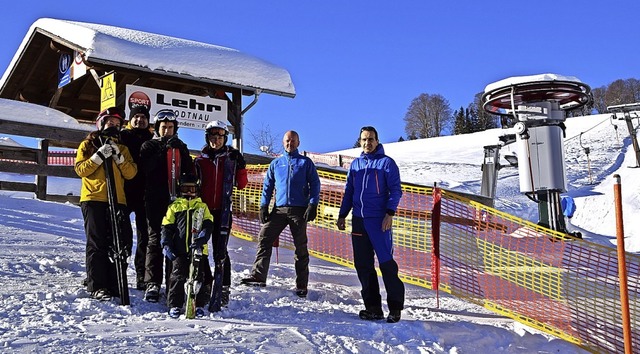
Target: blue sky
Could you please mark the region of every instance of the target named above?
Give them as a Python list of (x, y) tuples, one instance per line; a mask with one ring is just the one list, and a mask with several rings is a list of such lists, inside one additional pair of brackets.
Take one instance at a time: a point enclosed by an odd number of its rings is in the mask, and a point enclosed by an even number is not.
[[(394, 2), (325, 0), (321, 2), (299, 1), (177, 1), (135, 2), (116, 0), (104, 3), (47, 2), (24, 0), (5, 3), (0, 18), (0, 70), (4, 71), (31, 24), (37, 19), (43, 17), (98, 23), (140, 30), (234, 48), (286, 68), (291, 74), (298, 95), (293, 99), (263, 94), (259, 101), (245, 116), (245, 127), (256, 132), (264, 124), (268, 124), (273, 134), (279, 136), (289, 129), (297, 130), (301, 136), (301, 150), (327, 152), (351, 148), (362, 125), (372, 125), (378, 128), (382, 142), (392, 142), (405, 135), (403, 118), (412, 100), (422, 93), (440, 94), (448, 100), (453, 110), (468, 106), (476, 93), (483, 91), (486, 85), (508, 77), (546, 73), (575, 76), (595, 89), (617, 79), (640, 78), (640, 30), (639, 26), (640, 1), (542, 1), (530, 2), (506, 1), (398, 1)], [(185, 137), (191, 148), (198, 148), (202, 141), (200, 136), (192, 140), (185, 132)], [(245, 151), (253, 149), (245, 144)]]

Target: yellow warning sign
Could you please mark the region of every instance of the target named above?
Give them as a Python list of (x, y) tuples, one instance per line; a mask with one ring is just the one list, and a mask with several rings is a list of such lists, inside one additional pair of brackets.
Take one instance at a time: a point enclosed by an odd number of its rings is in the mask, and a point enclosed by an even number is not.
[(115, 72), (107, 75), (102, 78), (101, 93), (101, 100), (100, 111), (104, 110), (108, 108), (116, 106), (116, 89)]

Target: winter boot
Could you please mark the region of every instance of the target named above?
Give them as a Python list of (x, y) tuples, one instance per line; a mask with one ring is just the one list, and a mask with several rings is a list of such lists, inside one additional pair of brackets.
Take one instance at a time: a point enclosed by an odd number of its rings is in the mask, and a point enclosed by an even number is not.
[(370, 321), (381, 320), (384, 318), (384, 313), (380, 310), (372, 311), (368, 310), (364, 309), (366, 310), (361, 310), (359, 313), (359, 318), (361, 319)]
[(242, 279), (241, 282), (243, 285), (254, 286), (265, 287), (266, 285), (266, 281), (264, 281), (260, 280), (253, 276), (250, 276), (250, 277)]
[(308, 289), (306, 288), (299, 288), (295, 290), (296, 295), (301, 298), (306, 298), (308, 293)]
[(169, 310), (168, 315), (172, 318), (176, 319), (179, 318), (182, 312), (181, 308), (175, 307), (174, 307)]
[(401, 311), (399, 310), (390, 310), (390, 312), (387, 318), (386, 322), (389, 323), (396, 323), (400, 321), (401, 317)]
[(160, 293), (160, 287), (155, 283), (149, 283), (145, 292), (144, 299), (145, 301), (154, 303), (159, 301)]
[(104, 288), (95, 291), (91, 293), (91, 298), (101, 301), (107, 301), (111, 300), (112, 296), (108, 289)]
[(205, 317), (205, 312), (204, 308), (200, 307), (197, 307), (195, 310), (195, 317), (197, 318), (201, 318)]

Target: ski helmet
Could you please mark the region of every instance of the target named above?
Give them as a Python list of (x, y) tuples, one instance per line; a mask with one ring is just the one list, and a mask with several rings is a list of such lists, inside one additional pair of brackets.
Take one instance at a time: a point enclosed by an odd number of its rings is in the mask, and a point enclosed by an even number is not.
[(180, 178), (179, 182), (180, 196), (190, 199), (199, 196), (200, 190), (200, 184), (199, 180), (197, 176), (193, 174), (183, 174)]
[(209, 139), (210, 135), (215, 135), (213, 132), (214, 129), (220, 129), (224, 130), (224, 144), (226, 145), (228, 138), (229, 131), (227, 123), (224, 122), (219, 120), (209, 122), (206, 126), (205, 131), (205, 142), (208, 147), (209, 143)]
[(159, 128), (160, 122), (174, 122), (174, 134), (177, 134), (178, 128), (177, 116), (173, 110), (169, 109), (162, 109), (157, 112), (154, 116), (153, 122), (155, 131), (158, 132)]
[(118, 118), (120, 121), (121, 128), (124, 124), (124, 120), (125, 114), (123, 110), (117, 107), (110, 107), (100, 112), (97, 117), (96, 122), (96, 126), (98, 130), (102, 131), (106, 122), (106, 118), (113, 117)]

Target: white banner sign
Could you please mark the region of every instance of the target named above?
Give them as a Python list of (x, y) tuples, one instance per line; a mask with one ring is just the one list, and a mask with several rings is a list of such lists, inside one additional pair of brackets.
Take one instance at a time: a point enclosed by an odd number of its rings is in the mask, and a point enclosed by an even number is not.
[(129, 118), (131, 108), (142, 105), (147, 107), (151, 116), (150, 124), (156, 112), (163, 109), (169, 109), (173, 110), (178, 118), (178, 126), (193, 129), (204, 130), (208, 123), (215, 120), (219, 120), (229, 124), (227, 116), (227, 101), (209, 97), (197, 96), (133, 85), (126, 85), (126, 103), (125, 112)]

